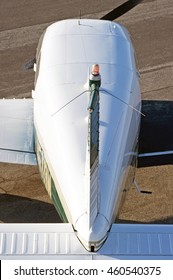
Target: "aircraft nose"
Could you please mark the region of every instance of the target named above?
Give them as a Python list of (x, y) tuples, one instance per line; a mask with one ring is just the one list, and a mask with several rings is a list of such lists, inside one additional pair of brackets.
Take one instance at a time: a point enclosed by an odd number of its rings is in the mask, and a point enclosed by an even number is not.
[(77, 232), (77, 236), (80, 241), (83, 245), (88, 251), (94, 252), (100, 249), (101, 245), (102, 246), (108, 235), (108, 230), (109, 232), (110, 225), (107, 220), (102, 214), (98, 214), (94, 222), (91, 227), (87, 226), (89, 225), (88, 221), (88, 217), (87, 213), (86, 213), (79, 217), (79, 218), (76, 223), (76, 224), (75, 228)]

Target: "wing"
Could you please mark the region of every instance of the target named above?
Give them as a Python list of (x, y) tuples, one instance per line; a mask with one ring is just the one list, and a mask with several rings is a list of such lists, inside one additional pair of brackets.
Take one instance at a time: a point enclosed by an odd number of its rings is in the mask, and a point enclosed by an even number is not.
[(34, 137), (33, 114), (33, 99), (2, 99), (0, 102), (0, 162), (27, 164), (36, 165), (36, 158), (34, 150)]
[(146, 167), (153, 166), (168, 165), (173, 164), (173, 150), (169, 150), (167, 151), (153, 152), (149, 152), (138, 154), (138, 167)]
[(142, 100), (142, 111), (145, 115), (145, 117), (142, 117), (141, 124), (141, 128), (139, 138), (139, 156), (138, 167), (142, 167), (159, 165), (172, 164), (173, 162), (173, 136), (172, 132), (173, 114), (173, 101), (151, 100)]
[(104, 250), (104, 254), (110, 254), (113, 258), (126, 259), (173, 259), (173, 225), (169, 225), (143, 224), (113, 224), (109, 237), (107, 241), (105, 248), (103, 246), (102, 250)]
[(98, 260), (99, 259), (173, 259), (173, 226), (171, 225), (120, 224), (115, 224), (113, 225), (108, 237), (102, 248), (96, 253), (87, 252), (77, 238), (75, 232), (70, 224), (0, 224), (0, 259), (70, 259), (87, 259), (89, 260), (94, 259)]

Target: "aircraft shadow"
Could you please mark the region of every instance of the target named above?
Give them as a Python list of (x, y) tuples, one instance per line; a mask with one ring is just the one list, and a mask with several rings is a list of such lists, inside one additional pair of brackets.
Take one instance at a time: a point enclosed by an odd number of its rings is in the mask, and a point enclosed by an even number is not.
[(61, 220), (58, 215), (53, 205), (45, 202), (34, 199), (30, 199), (26, 197), (17, 196), (15, 195), (5, 194), (1, 194), (0, 197), (0, 221), (6, 223), (61, 223)]
[[(145, 115), (145, 117), (142, 116), (140, 133), (139, 138), (139, 153), (146, 153), (153, 152), (168, 151), (173, 150), (173, 101), (148, 100), (144, 100), (142, 103), (142, 111)], [(163, 155), (161, 156), (154, 157), (138, 158), (138, 167), (173, 164), (173, 155)]]

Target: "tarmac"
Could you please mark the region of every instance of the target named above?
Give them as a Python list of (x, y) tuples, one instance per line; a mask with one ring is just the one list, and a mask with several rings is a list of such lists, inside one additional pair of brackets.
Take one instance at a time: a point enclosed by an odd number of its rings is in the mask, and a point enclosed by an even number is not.
[[(169, 0), (145, 0), (127, 13), (115, 20), (129, 29), (136, 52), (137, 63), (141, 76), (141, 85), (143, 105), (143, 111), (146, 116), (142, 117), (139, 148), (140, 152), (173, 150), (173, 135), (172, 131), (173, 115), (173, 23), (173, 2)], [(83, 18), (100, 18), (115, 7), (115, 1), (111, 0), (103, 1), (86, 1), (78, 0), (68, 1), (45, 0), (29, 1), (17, 0), (11, 1), (1, 0), (0, 7), (0, 98), (30, 98), (34, 82), (34, 72), (30, 70), (26, 71), (23, 65), (35, 56), (37, 44), (40, 36), (47, 26), (56, 21), (64, 19), (78, 17), (80, 13)], [(37, 167), (7, 164), (0, 163), (0, 223), (54, 223), (61, 222), (48, 196), (41, 180)], [(133, 185), (128, 193), (117, 222), (138, 223), (173, 223), (173, 156), (153, 158), (144, 161), (140, 160), (136, 173), (136, 180), (141, 190), (150, 192), (148, 193), (139, 193)], [(117, 6), (125, 1), (120, 0), (116, 2)]]

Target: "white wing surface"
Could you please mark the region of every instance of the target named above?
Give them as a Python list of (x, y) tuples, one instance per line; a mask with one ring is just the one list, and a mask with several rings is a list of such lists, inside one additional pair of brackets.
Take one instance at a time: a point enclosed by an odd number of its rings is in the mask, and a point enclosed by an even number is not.
[(77, 238), (75, 232), (70, 224), (0, 224), (0, 259), (79, 259), (147, 259), (173, 259), (173, 225), (167, 225), (121, 224), (114, 224), (109, 234), (108, 238), (101, 249), (95, 253), (87, 252)]
[(34, 137), (33, 114), (33, 99), (2, 99), (0, 102), (0, 162), (27, 164), (36, 165), (36, 159), (34, 149)]

